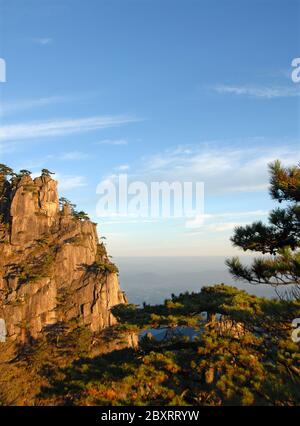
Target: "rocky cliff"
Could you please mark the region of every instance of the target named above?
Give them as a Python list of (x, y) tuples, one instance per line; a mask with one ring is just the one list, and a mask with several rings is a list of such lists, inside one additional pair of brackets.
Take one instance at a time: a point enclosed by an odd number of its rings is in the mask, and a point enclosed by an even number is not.
[(116, 267), (110, 261), (103, 244), (99, 242), (96, 227), (85, 215), (76, 213), (67, 201), (59, 202), (57, 187), (57, 182), (52, 179), (48, 171), (44, 171), (42, 176), (34, 179), (25, 171), (17, 175), (1, 169), (0, 177), (0, 318), (5, 320), (7, 337), (19, 341), (24, 341), (29, 337), (38, 338), (47, 327), (63, 322), (74, 321), (81, 325), (87, 325), (94, 333), (116, 322), (110, 311), (111, 306), (128, 302), (124, 293), (120, 290)]

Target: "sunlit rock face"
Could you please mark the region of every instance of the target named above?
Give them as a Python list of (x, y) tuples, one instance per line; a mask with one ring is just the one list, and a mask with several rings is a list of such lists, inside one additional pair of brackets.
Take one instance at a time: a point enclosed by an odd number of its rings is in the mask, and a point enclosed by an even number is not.
[(23, 245), (31, 244), (33, 240), (37, 239), (47, 232), (56, 222), (59, 210), (59, 205), (56, 181), (46, 176), (40, 177), (32, 180), (30, 176), (23, 176), (17, 184), (13, 192), (10, 209), (11, 223), (11, 232), (10, 241), (12, 245)]
[(116, 321), (110, 311), (114, 305), (127, 303), (125, 294), (121, 291), (115, 266), (110, 262), (103, 244), (99, 242), (95, 224), (87, 219), (74, 217), (71, 207), (67, 205), (60, 207), (56, 181), (48, 176), (42, 176), (33, 180), (30, 176), (22, 176), (12, 183), (0, 179), (0, 318), (5, 320), (7, 338), (23, 341), (29, 336), (37, 339), (46, 327), (61, 321), (77, 320), (79, 324), (88, 326), (92, 331), (97, 332), (108, 326), (113, 325)]

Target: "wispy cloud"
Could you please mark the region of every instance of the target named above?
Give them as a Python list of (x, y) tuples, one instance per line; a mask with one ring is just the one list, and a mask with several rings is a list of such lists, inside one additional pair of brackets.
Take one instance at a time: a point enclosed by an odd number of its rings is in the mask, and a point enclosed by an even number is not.
[(125, 139), (119, 139), (113, 140), (109, 139), (106, 139), (96, 142), (96, 144), (101, 145), (110, 145), (121, 146), (128, 145), (128, 141)]
[(131, 219), (130, 217), (126, 216), (127, 217), (116, 219), (118, 220), (111, 220), (112, 218), (110, 217), (108, 221), (104, 218), (102, 218), (102, 225), (107, 225), (126, 224), (142, 224), (149, 223), (154, 224), (152, 223), (156, 223), (159, 221), (156, 219), (142, 219), (144, 218)]
[[(50, 154), (46, 155), (43, 157), (32, 160), (22, 161), (19, 166), (19, 170), (24, 169), (32, 170), (39, 169), (40, 169), (50, 164), (49, 163), (49, 162), (53, 162), (53, 160), (62, 161), (80, 161), (84, 159), (90, 158), (89, 154), (78, 151), (70, 151), (72, 152), (68, 152), (56, 155)], [(35, 172), (38, 173), (40, 172)]]
[(98, 95), (93, 92), (85, 92), (85, 93), (57, 95), (47, 96), (36, 98), (10, 99), (5, 98), (1, 100), (0, 109), (0, 114), (3, 116), (10, 115), (18, 112), (23, 111), (45, 107), (58, 104), (69, 103), (74, 103), (78, 104), (86, 101)]
[[(252, 217), (260, 218), (264, 217), (268, 215), (268, 211), (260, 210), (256, 210), (252, 211), (228, 212), (223, 213), (207, 214), (199, 215), (193, 219), (187, 221), (185, 225), (186, 229), (187, 228), (193, 229), (202, 227), (206, 221), (211, 221), (215, 222), (208, 226), (208, 227), (212, 226), (212, 228), (217, 225), (223, 226), (223, 224), (225, 229), (228, 224), (235, 224), (235, 227), (241, 218), (254, 218)], [(224, 222), (224, 219), (230, 219), (230, 222)], [(237, 222), (233, 222), (232, 219), (237, 219)], [(221, 218), (221, 223), (220, 221)]]
[(212, 88), (212, 90), (220, 94), (230, 94), (240, 96), (244, 96), (256, 98), (262, 98), (269, 99), (287, 97), (296, 97), (300, 96), (300, 91), (298, 87), (294, 86), (251, 86), (243, 85), (239, 86), (229, 85), (219, 85)]
[(269, 179), (268, 172), (268, 164), (276, 159), (280, 159), (286, 164), (293, 164), (298, 161), (299, 153), (299, 140), (272, 140), (260, 137), (254, 137), (235, 140), (203, 142), (193, 146), (189, 145), (176, 147), (142, 159), (140, 170), (135, 169), (133, 174), (129, 178), (148, 182), (156, 181), (204, 182), (205, 194), (209, 195), (222, 194), (233, 192), (249, 192), (267, 191)]
[(219, 223), (214, 223), (207, 226), (207, 230), (211, 232), (219, 232), (232, 231), (235, 227), (240, 226), (246, 225), (246, 223), (244, 222), (223, 222)]
[(82, 118), (58, 120), (41, 121), (28, 123), (29, 122), (3, 125), (0, 130), (0, 142), (11, 141), (48, 137), (52, 137), (86, 132), (105, 128), (114, 127), (133, 122), (139, 121), (137, 118), (125, 115), (121, 115), (117, 116), (101, 116)]
[(57, 174), (55, 178), (58, 180), (60, 190), (69, 190), (73, 189), (87, 186), (86, 178), (82, 176), (64, 176)]
[(130, 168), (131, 167), (127, 164), (124, 164), (117, 166), (115, 169), (119, 171), (128, 171)]
[(66, 161), (79, 161), (83, 159), (89, 158), (89, 154), (78, 151), (71, 151), (73, 152), (68, 152), (64, 153), (58, 157), (59, 160)]
[(40, 37), (36, 38), (33, 38), (31, 39), (33, 43), (44, 46), (48, 45), (53, 44), (54, 40), (53, 38), (47, 37)]
[(246, 185), (239, 185), (229, 186), (227, 189), (228, 192), (252, 192), (267, 191), (269, 184), (267, 183), (259, 183), (254, 185), (250, 184), (245, 186)]
[(1, 115), (3, 116), (26, 110), (43, 107), (56, 104), (69, 102), (73, 102), (79, 99), (79, 97), (72, 96), (48, 96), (50, 97), (45, 97), (34, 99), (24, 99), (5, 102), (1, 102), (0, 111)]
[(206, 225), (201, 227), (201, 229), (194, 230), (194, 229), (188, 231), (183, 234), (185, 236), (190, 237), (202, 235), (206, 233), (222, 233), (232, 231), (238, 226), (243, 226), (247, 225), (247, 222), (217, 222), (219, 223), (214, 223)]

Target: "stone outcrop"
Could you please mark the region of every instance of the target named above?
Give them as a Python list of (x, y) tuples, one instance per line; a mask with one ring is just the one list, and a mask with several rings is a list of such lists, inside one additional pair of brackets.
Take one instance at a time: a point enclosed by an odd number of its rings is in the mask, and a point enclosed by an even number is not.
[(8, 181), (4, 176), (0, 177), (0, 318), (5, 320), (7, 337), (22, 342), (29, 336), (37, 339), (47, 327), (63, 322), (73, 320), (82, 325), (86, 325), (95, 333), (115, 323), (115, 319), (109, 310), (116, 304), (127, 303), (125, 294), (120, 290), (116, 268), (108, 258), (104, 245), (99, 242), (95, 224), (88, 219), (74, 213), (68, 202), (60, 206), (57, 189), (57, 182), (47, 174), (34, 179), (27, 175), (18, 176)]

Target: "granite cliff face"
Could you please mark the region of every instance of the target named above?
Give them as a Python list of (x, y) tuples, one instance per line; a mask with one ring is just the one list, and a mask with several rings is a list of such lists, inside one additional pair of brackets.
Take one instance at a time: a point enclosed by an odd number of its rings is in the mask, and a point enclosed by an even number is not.
[(96, 225), (83, 215), (75, 215), (67, 201), (60, 204), (57, 189), (57, 182), (47, 173), (32, 180), (31, 175), (24, 173), (8, 180), (4, 174), (0, 175), (0, 316), (6, 323), (7, 337), (19, 341), (24, 341), (29, 337), (38, 338), (46, 327), (62, 322), (74, 320), (81, 325), (87, 325), (94, 333), (116, 322), (110, 311), (111, 306), (127, 302), (125, 294), (120, 290), (116, 267), (110, 262), (103, 244), (99, 242), (96, 230)]

